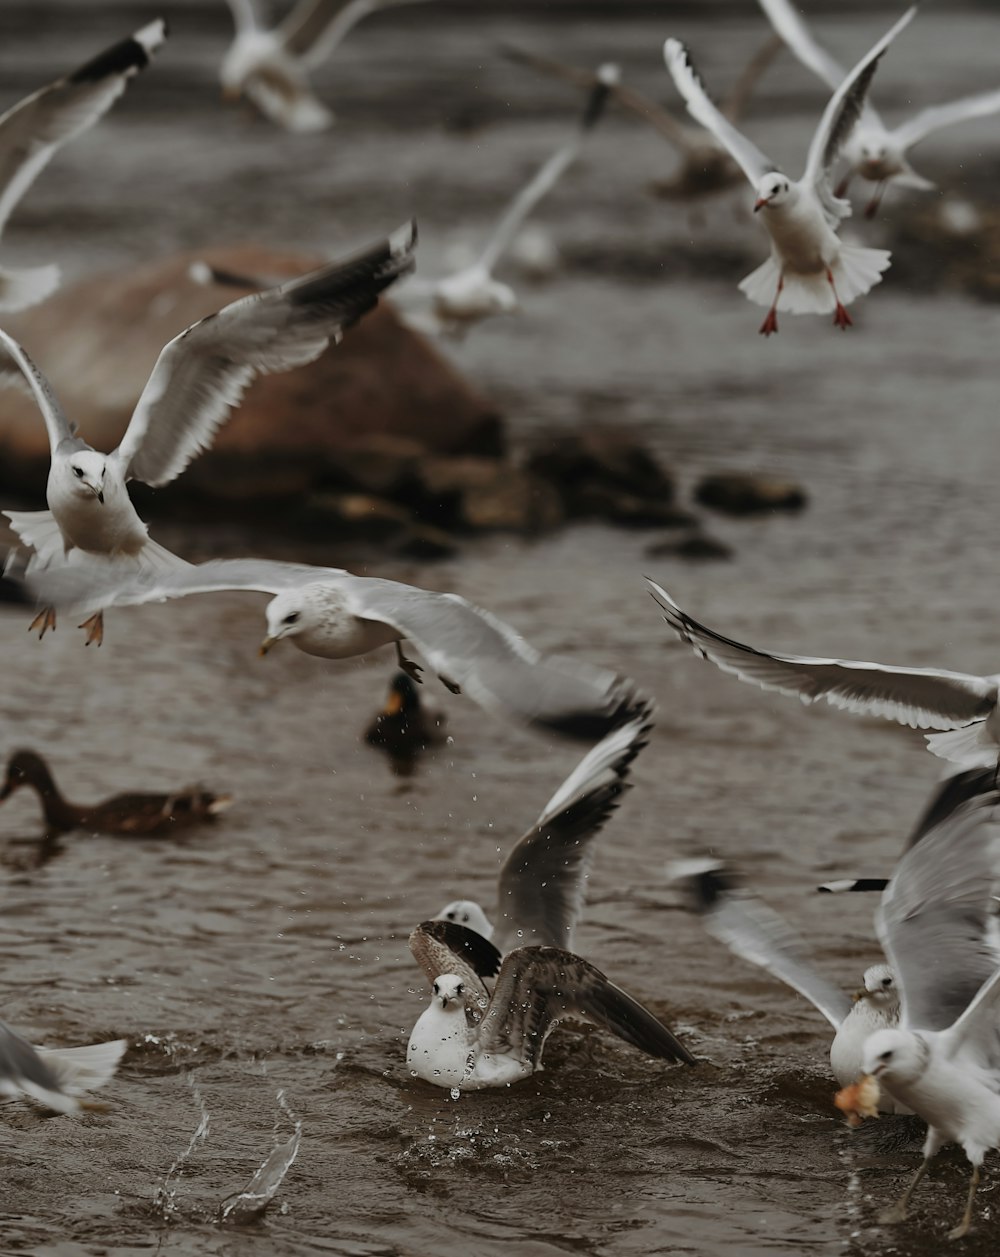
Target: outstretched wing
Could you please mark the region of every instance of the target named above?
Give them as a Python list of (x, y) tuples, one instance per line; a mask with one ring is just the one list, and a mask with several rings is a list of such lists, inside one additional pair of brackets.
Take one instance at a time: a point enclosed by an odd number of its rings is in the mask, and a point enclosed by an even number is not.
[(605, 65), (597, 71), (595, 84), (590, 90), (582, 118), (573, 136), (552, 155), (508, 206), (477, 263), (489, 273), (497, 264), (526, 218), (558, 181), (578, 156), (589, 133), (593, 129), (604, 110), (608, 96), (618, 79), (617, 66)]
[(574, 928), (583, 907), (586, 880), (593, 854), (594, 842), (628, 786), (627, 777), (634, 758), (646, 744), (651, 726), (652, 703), (634, 720), (609, 734), (584, 757), (550, 800), (533, 826), (518, 842), (506, 859), (499, 875), (496, 935), (502, 952), (522, 943), (537, 943), (572, 949)]
[(746, 894), (736, 893), (733, 877), (725, 866), (714, 860), (680, 862), (672, 869), (668, 868), (668, 875), (683, 880), (707, 931), (741, 959), (768, 972), (805, 997), (838, 1029), (851, 1009), (851, 1000), (817, 972), (808, 958), (802, 940), (782, 918), (759, 900)]
[(993, 975), (1000, 961), (994, 941), (995, 929), (993, 894), (1000, 851), (1000, 792), (989, 782), (980, 794), (961, 804), (907, 850), (898, 864), (881, 899), (876, 918), (878, 934), (897, 981), (901, 997), (901, 1025), (913, 1029), (942, 1030), (952, 1025), (970, 1004), (982, 984)]
[(432, 668), (449, 686), (457, 686), (478, 704), (493, 713), (540, 726), (572, 738), (593, 741), (646, 712), (646, 701), (627, 679), (577, 661), (542, 656), (508, 624), (457, 595), (439, 593), (376, 578), (347, 577), (344, 589), (354, 615), (391, 625), (418, 648)]
[(478, 1045), (485, 1052), (512, 1054), (534, 1069), (539, 1063), (547, 1034), (558, 1020), (571, 1015), (586, 1018), (651, 1056), (691, 1064), (698, 1062), (658, 1018), (613, 983), (597, 968), (573, 953), (556, 948), (531, 946), (515, 949), (504, 959), (491, 1001), (478, 1030)]
[(746, 682), (800, 698), (806, 704), (822, 698), (834, 706), (857, 713), (884, 717), (915, 728), (953, 729), (987, 716), (996, 703), (996, 682), (988, 678), (928, 668), (902, 668), (866, 662), (770, 653), (733, 641), (704, 626), (682, 611), (659, 585), (647, 578), (647, 584), (667, 623), (697, 654)]
[(355, 25), (375, 11), (404, 4), (419, 2), (419, 0), (300, 0), (277, 29), (277, 35), (284, 49), (290, 54), (301, 59), (308, 68), (313, 69), (327, 59)]
[(113, 45), (69, 75), (34, 93), (6, 112), (0, 119), (0, 232), (6, 223), (13, 209), (59, 148), (95, 124), (122, 94), (131, 78), (149, 63), (150, 57), (167, 36), (166, 23), (159, 18), (138, 30), (132, 36)]
[(738, 130), (711, 100), (684, 44), (673, 38), (665, 40), (664, 49), (665, 62), (679, 92), (685, 101), (689, 112), (698, 122), (716, 137), (744, 172), (751, 184), (755, 187), (766, 173), (777, 169), (777, 165)]
[(917, 8), (911, 7), (854, 67), (835, 90), (827, 105), (811, 142), (802, 182), (813, 187), (830, 219), (835, 222), (851, 213), (849, 203), (833, 196), (829, 186), (830, 171), (845, 144), (862, 116), (870, 85), (879, 61), (895, 38), (913, 19)]
[(961, 98), (949, 103), (929, 107), (920, 111), (912, 118), (895, 129), (892, 133), (893, 140), (904, 149), (914, 146), (933, 132), (973, 119), (992, 115), (1000, 111), (1000, 88)]
[(319, 580), (340, 581), (348, 575), (341, 570), (259, 559), (212, 560), (199, 565), (178, 562), (176, 566), (141, 570), (137, 575), (134, 566), (120, 567), (107, 559), (84, 557), (72, 563), (52, 565), (36, 571), (31, 565), (21, 571), (11, 570), (10, 577), (24, 586), (40, 604), (68, 610), (74, 614), (168, 600), (199, 594), (230, 591), (252, 591), (274, 595)]
[(73, 436), (74, 429), (61, 407), (47, 379), (19, 343), (7, 333), (0, 328), (0, 346), (13, 361), (30, 390), (40, 410), (45, 423), (51, 450), (53, 454), (61, 443)]
[(774, 29), (797, 59), (826, 83), (831, 90), (835, 91), (845, 79), (845, 71), (842, 65), (818, 44), (790, 0), (759, 0), (761, 7)]
[(423, 922), (414, 929), (407, 941), (412, 954), (430, 984), (443, 973), (455, 974), (464, 982), (468, 996), (467, 1009), (480, 1013), (501, 967), (501, 954), (491, 942), (475, 931), (456, 923), (444, 920), (435, 919)]
[(256, 375), (285, 371), (313, 360), (376, 303), (380, 292), (412, 268), (416, 226), (411, 223), (362, 252), (269, 290), (239, 299), (191, 326), (163, 347), (116, 454), (126, 476), (159, 487), (176, 477), (211, 441)]

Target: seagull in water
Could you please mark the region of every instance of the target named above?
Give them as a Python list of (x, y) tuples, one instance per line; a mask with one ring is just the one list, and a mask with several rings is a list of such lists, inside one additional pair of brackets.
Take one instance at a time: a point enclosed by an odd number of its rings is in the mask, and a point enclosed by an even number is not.
[(970, 1228), (975, 1193), (985, 1152), (1000, 1145), (1000, 1040), (996, 1031), (1000, 1014), (1000, 964), (993, 896), (1000, 850), (1000, 793), (993, 789), (961, 807), (951, 819), (904, 853), (880, 902), (875, 927), (896, 977), (901, 1004), (900, 1027), (877, 1031), (865, 1043), (861, 1069), (929, 1124), (921, 1165), (898, 1203), (880, 1214), (882, 1224), (905, 1220), (910, 1199), (937, 1151), (949, 1141), (961, 1145), (973, 1169), (965, 1211), (948, 1238), (962, 1238)]
[[(207, 446), (256, 376), (288, 370), (314, 360), (377, 302), (379, 293), (412, 267), (416, 227), (412, 222), (370, 248), (270, 290), (237, 300), (187, 328), (162, 349), (119, 446), (109, 454), (98, 452), (81, 439), (62, 410), (46, 378), (12, 336), (0, 330), (0, 342), (30, 385), (46, 425), (52, 453), (47, 490), (48, 512), (3, 512), (22, 541), (34, 550), (29, 570), (64, 564), (77, 553), (110, 558), (128, 575), (147, 574), (187, 567), (181, 559), (152, 541), (129, 496), (127, 482), (134, 479), (155, 487), (169, 483)], [(44, 606), (30, 627), (42, 635), (56, 624), (52, 606)], [(100, 610), (80, 627), (88, 627), (87, 642), (103, 640), (103, 617)]]
[(267, 633), (261, 644), (262, 655), (286, 638), (305, 653), (328, 659), (346, 659), (394, 642), (401, 668), (417, 680), (421, 669), (401, 654), (401, 641), (410, 640), (449, 690), (465, 693), (486, 710), (580, 740), (593, 741), (646, 712), (648, 700), (638, 694), (632, 682), (609, 671), (555, 656), (544, 657), (503, 621), (454, 594), (434, 592), (390, 580), (356, 576), (340, 569), (249, 558), (190, 564), (180, 560), (168, 568), (130, 572), (105, 559), (38, 569), (29, 564), (23, 572), (7, 571), (10, 578), (22, 581), (43, 606), (68, 607), (76, 614), (221, 591), (254, 591), (274, 595), (266, 610)]
[[(842, 1087), (854, 1081), (860, 1071), (865, 1043), (873, 1032), (898, 1025), (900, 1012), (892, 969), (882, 962), (865, 970), (863, 987), (852, 1000), (815, 970), (801, 941), (788, 924), (761, 901), (749, 895), (736, 893), (734, 875), (720, 862), (708, 859), (679, 861), (668, 867), (668, 878), (684, 881), (707, 932), (727, 947), (735, 956), (768, 972), (804, 996), (826, 1017), (836, 1032), (830, 1051), (831, 1068)], [(890, 1096), (881, 1096), (880, 1105), (885, 1113), (910, 1113)]]
[(0, 1021), (0, 1094), (13, 1098), (26, 1095), (53, 1111), (66, 1114), (104, 1108), (100, 1103), (79, 1098), (83, 1093), (103, 1087), (112, 1077), (127, 1046), (127, 1040), (118, 1040), (83, 1047), (64, 1049), (36, 1048), (5, 1024)]
[(233, 42), (226, 54), (219, 72), (225, 99), (236, 100), (245, 95), (268, 119), (290, 131), (303, 133), (324, 130), (333, 124), (336, 116), (313, 94), (308, 74), (326, 61), (355, 25), (373, 12), (421, 0), (299, 0), (282, 23), (270, 31), (260, 26), (254, 0), (229, 0), (236, 31)]
[[(555, 947), (527, 946), (516, 948), (503, 959), (492, 995), (486, 996), (480, 983), (472, 984), (464, 973), (434, 971), (437, 948), (427, 947), (441, 921), (419, 925), (409, 939), (410, 949), (432, 983), (431, 1001), (414, 1026), (407, 1048), (407, 1064), (413, 1074), (438, 1086), (476, 1090), (510, 1085), (540, 1070), (545, 1041), (553, 1026), (564, 1017), (582, 1018), (602, 1027), (652, 1057), (694, 1065), (696, 1060), (664, 1024), (593, 965), (570, 952)], [(468, 930), (474, 946), (492, 946), (486, 940)]]
[[(924, 108), (896, 128), (888, 128), (872, 105), (866, 101), (857, 127), (845, 144), (842, 153), (849, 165), (848, 174), (835, 191), (838, 196), (845, 196), (851, 177), (857, 175), (877, 185), (866, 209), (866, 216), (874, 217), (888, 184), (923, 190), (930, 190), (936, 185), (915, 171), (907, 159), (907, 151), (936, 131), (973, 119), (992, 115), (1000, 111), (1000, 89), (992, 89), (943, 104)], [(844, 80), (844, 71), (837, 61), (816, 42), (800, 15), (788, 0), (760, 0), (761, 6), (775, 30), (799, 61), (834, 90)]]
[[(158, 19), (137, 30), (132, 36), (109, 47), (69, 75), (37, 91), (0, 116), (0, 234), (11, 213), (58, 150), (97, 123), (124, 92), (130, 79), (148, 64), (151, 56), (167, 36), (166, 24)], [(0, 269), (0, 311), (18, 311), (46, 299), (59, 283), (59, 268), (55, 264), (26, 270)]]
[(521, 190), (506, 209), (481, 255), (474, 263), (442, 278), (434, 280), (417, 277), (400, 286), (394, 294), (394, 303), (407, 325), (429, 334), (462, 335), (475, 323), (494, 315), (514, 312), (518, 307), (518, 300), (512, 288), (494, 278), (492, 273), (508, 249), (525, 220), (578, 157), (586, 139), (603, 112), (609, 93), (618, 80), (618, 67), (608, 64), (598, 70), (580, 122), (574, 134), (543, 165), (525, 188)]
[(827, 105), (811, 143), (804, 173), (800, 181), (791, 180), (729, 121), (711, 101), (683, 43), (669, 38), (664, 45), (665, 62), (692, 117), (715, 134), (741, 167), (757, 193), (753, 211), (760, 212), (772, 245), (770, 258), (741, 282), (740, 288), (752, 302), (770, 307), (759, 332), (766, 336), (778, 331), (777, 312), (782, 309), (797, 314), (834, 312), (834, 325), (844, 329), (853, 323), (845, 307), (876, 284), (891, 262), (889, 252), (842, 244), (837, 234), (840, 221), (851, 213), (850, 204), (834, 195), (830, 181), (832, 168), (858, 120), (878, 62), (897, 34), (911, 21), (916, 9), (909, 9), (839, 85)]
[(573, 950), (575, 927), (583, 908), (585, 888), (596, 839), (629, 785), (627, 778), (634, 759), (647, 744), (653, 707), (650, 701), (627, 723), (609, 733), (580, 762), (548, 802), (536, 821), (511, 849), (498, 875), (496, 926), (491, 923), (481, 905), (471, 900), (456, 900), (443, 907), (434, 920), (464, 927), (495, 943), (497, 960), (483, 978), (496, 976), (500, 954), (528, 942)]
[(797, 697), (806, 704), (822, 698), (834, 706), (860, 714), (883, 717), (914, 728), (948, 731), (926, 735), (929, 750), (938, 756), (968, 766), (996, 767), (1000, 750), (1000, 714), (997, 707), (1000, 690), (1000, 674), (980, 676), (929, 668), (906, 668), (867, 662), (772, 653), (736, 642), (699, 623), (682, 610), (659, 585), (647, 577), (648, 588), (670, 626), (698, 655), (742, 680), (770, 690)]

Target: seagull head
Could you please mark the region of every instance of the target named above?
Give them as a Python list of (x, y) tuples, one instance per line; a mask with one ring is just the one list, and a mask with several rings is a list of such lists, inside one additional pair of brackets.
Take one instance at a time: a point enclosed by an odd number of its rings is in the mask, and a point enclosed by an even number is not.
[(105, 499), (106, 467), (106, 456), (94, 450), (81, 448), (64, 459), (62, 476), (74, 497), (85, 499), (96, 498), (99, 503), (103, 504)]
[(930, 1051), (926, 1040), (912, 1032), (895, 1029), (878, 1030), (865, 1041), (862, 1062), (863, 1072), (881, 1079), (891, 1086), (893, 1082), (908, 1083), (916, 1081), (925, 1071), (929, 1062)]
[(755, 213), (763, 208), (775, 208), (787, 202), (792, 194), (793, 186), (790, 180), (778, 171), (771, 171), (760, 180), (757, 186), (757, 196), (753, 208)]
[(309, 626), (308, 608), (300, 590), (290, 590), (277, 595), (268, 605), (266, 609), (267, 634), (262, 641), (259, 650), (260, 655), (265, 655), (277, 641), (285, 637), (294, 636)]
[(899, 1011), (899, 995), (892, 969), (886, 964), (878, 964), (868, 968), (864, 975), (864, 988), (856, 993), (855, 1000), (864, 1000), (873, 1006), (888, 1014)]
[(492, 938), (494, 932), (494, 928), (486, 916), (481, 906), (474, 901), (458, 900), (447, 904), (433, 919), (450, 921), (470, 929), (488, 940)]
[(442, 974), (432, 983), (432, 999), (444, 1011), (464, 1010), (465, 1004), (465, 987), (461, 978), (453, 974)]

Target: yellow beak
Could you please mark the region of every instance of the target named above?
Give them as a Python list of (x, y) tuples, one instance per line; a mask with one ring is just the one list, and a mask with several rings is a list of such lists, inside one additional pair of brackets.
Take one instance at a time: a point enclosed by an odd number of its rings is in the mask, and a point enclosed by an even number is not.
[(275, 643), (277, 639), (269, 636), (266, 636), (261, 642), (258, 653), (259, 657), (264, 657)]

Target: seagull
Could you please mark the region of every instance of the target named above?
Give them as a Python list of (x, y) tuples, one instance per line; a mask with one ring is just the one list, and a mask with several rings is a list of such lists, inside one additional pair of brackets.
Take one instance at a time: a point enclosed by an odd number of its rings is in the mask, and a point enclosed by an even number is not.
[(449, 690), (463, 691), (485, 710), (581, 740), (594, 741), (647, 710), (648, 700), (638, 695), (632, 682), (611, 672), (555, 656), (543, 657), (505, 622), (454, 594), (439, 593), (385, 579), (355, 576), (343, 570), (253, 558), (209, 561), (195, 566), (180, 560), (173, 567), (124, 573), (118, 564), (103, 560), (11, 571), (46, 606), (70, 606), (74, 612), (96, 614), (108, 607), (134, 605), (220, 591), (243, 590), (273, 594), (266, 610), (267, 631), (260, 648), (262, 655), (286, 638), (305, 653), (328, 659), (347, 659), (395, 642), (400, 667), (417, 680), (421, 669), (402, 655), (400, 642), (409, 639)]
[(799, 698), (807, 704), (821, 698), (836, 707), (863, 715), (883, 717), (914, 728), (947, 731), (925, 735), (931, 753), (967, 767), (996, 767), (1000, 750), (1000, 714), (997, 709), (1000, 675), (979, 676), (930, 668), (906, 668), (867, 662), (771, 653), (728, 639), (690, 617), (652, 580), (646, 577), (649, 590), (671, 628), (703, 658), (744, 681)]
[(583, 1018), (607, 1030), (652, 1057), (694, 1065), (697, 1060), (653, 1014), (612, 982), (597, 968), (572, 952), (549, 946), (519, 946), (503, 959), (492, 996), (487, 997), (468, 985), (462, 973), (433, 971), (438, 950), (425, 944), (440, 922), (426, 922), (416, 928), (408, 941), (412, 952), (432, 983), (431, 1002), (415, 1023), (407, 1048), (407, 1064), (413, 1074), (438, 1086), (473, 1090), (510, 1085), (540, 1070), (545, 1041), (554, 1024), (566, 1017)]
[(0, 1094), (13, 1098), (26, 1095), (53, 1111), (66, 1114), (104, 1108), (99, 1103), (79, 1098), (83, 1093), (101, 1088), (111, 1079), (128, 1044), (126, 1040), (117, 1040), (83, 1047), (64, 1049), (47, 1049), (34, 1047), (7, 1025), (0, 1020)]
[[(169, 483), (208, 445), (256, 376), (288, 370), (314, 360), (377, 302), (379, 293), (412, 267), (416, 225), (411, 222), (374, 246), (270, 290), (237, 300), (187, 328), (162, 349), (119, 446), (110, 455), (98, 452), (77, 436), (47, 381), (22, 347), (0, 329), (0, 342), (29, 383), (46, 424), (52, 453), (47, 488), (48, 512), (3, 512), (22, 541), (34, 550), (32, 565), (39, 568), (68, 559), (73, 551), (113, 558), (130, 574), (167, 572), (183, 564), (175, 555), (152, 541), (129, 496), (127, 482), (135, 479), (155, 487)], [(53, 609), (45, 606), (31, 625), (41, 635), (55, 626)], [(88, 643), (103, 640), (103, 619), (99, 612), (86, 622)]]
[[(69, 75), (33, 93), (0, 116), (0, 234), (8, 217), (56, 152), (63, 146), (96, 124), (124, 92), (130, 79), (147, 64), (168, 33), (164, 20), (157, 19), (104, 51)], [(59, 266), (50, 265), (26, 270), (0, 269), (0, 312), (18, 311), (43, 301), (58, 286)]]
[[(992, 115), (1000, 111), (1000, 89), (993, 89), (961, 98), (951, 102), (922, 109), (896, 128), (888, 128), (872, 105), (866, 101), (858, 126), (846, 142), (842, 151), (849, 164), (849, 173), (836, 190), (839, 197), (845, 195), (851, 178), (856, 174), (877, 185), (865, 212), (867, 217), (874, 217), (888, 184), (923, 190), (932, 189), (935, 185), (913, 169), (907, 158), (908, 150), (938, 130), (973, 119)], [(775, 30), (798, 60), (834, 90), (844, 79), (844, 70), (814, 39), (803, 20), (789, 0), (760, 0), (761, 6)]]
[(254, 0), (228, 0), (236, 28), (235, 38), (225, 56), (220, 71), (224, 98), (235, 101), (245, 94), (267, 118), (290, 131), (304, 133), (324, 130), (331, 126), (336, 116), (313, 94), (308, 74), (326, 61), (355, 25), (373, 12), (420, 0), (299, 0), (282, 23), (270, 31), (260, 27)]
[[(809, 960), (803, 942), (780, 916), (755, 897), (738, 893), (732, 872), (714, 859), (679, 861), (668, 867), (668, 877), (683, 880), (709, 934), (721, 942), (737, 957), (772, 974), (809, 1000), (826, 1017), (836, 1032), (830, 1051), (831, 1069), (842, 1087), (857, 1079), (867, 1038), (877, 1030), (897, 1026), (899, 1019), (899, 1001), (891, 968), (882, 962), (865, 970), (862, 989), (851, 999), (817, 972)], [(880, 1096), (881, 1111), (892, 1113), (911, 1112), (889, 1096)]]
[(856, 124), (879, 60), (899, 32), (911, 21), (916, 9), (909, 9), (833, 91), (810, 145), (805, 171), (798, 183), (788, 178), (761, 151), (730, 123), (710, 100), (682, 42), (669, 38), (664, 45), (665, 62), (693, 118), (715, 134), (741, 167), (757, 193), (753, 211), (762, 213), (762, 222), (771, 238), (771, 257), (741, 282), (740, 288), (752, 302), (770, 307), (759, 332), (766, 336), (778, 331), (777, 310), (787, 310), (795, 314), (834, 312), (834, 325), (844, 329), (853, 323), (845, 307), (879, 281), (890, 262), (889, 252), (842, 244), (836, 232), (841, 220), (850, 214), (850, 204), (834, 195), (830, 183), (831, 169)]
[(903, 855), (880, 902), (875, 928), (896, 977), (901, 1003), (900, 1027), (875, 1032), (865, 1044), (861, 1068), (928, 1123), (922, 1163), (898, 1203), (880, 1214), (882, 1224), (905, 1220), (910, 1199), (937, 1151), (948, 1141), (960, 1144), (973, 1168), (965, 1212), (948, 1238), (962, 1238), (970, 1229), (975, 1194), (985, 1153), (1000, 1145), (1000, 1040), (996, 1034), (1000, 1009), (1000, 964), (993, 899), (1000, 837), (1000, 793), (993, 789), (960, 808), (950, 819)]
[[(680, 167), (670, 180), (654, 183), (651, 190), (666, 199), (691, 201), (722, 192), (743, 183), (744, 173), (711, 131), (684, 125), (654, 101), (637, 90), (619, 80), (610, 87), (615, 100), (624, 108), (645, 120), (675, 148), (680, 160)], [(598, 84), (597, 72), (565, 63), (554, 58), (504, 43), (500, 48), (504, 56), (541, 73), (589, 90)], [(733, 124), (743, 114), (756, 84), (782, 45), (782, 41), (774, 37), (753, 56), (720, 110)]]
[(463, 335), (473, 324), (494, 315), (514, 312), (518, 307), (517, 296), (510, 286), (495, 279), (492, 273), (503, 257), (525, 220), (578, 157), (588, 135), (602, 114), (609, 93), (618, 80), (618, 67), (606, 63), (597, 70), (581, 120), (572, 137), (557, 149), (507, 207), (482, 253), (474, 263), (436, 280), (415, 278), (400, 286), (394, 294), (394, 302), (404, 321), (417, 330), (430, 334)]
[(574, 949), (574, 929), (583, 908), (585, 887), (596, 839), (629, 785), (627, 779), (633, 760), (647, 744), (653, 707), (650, 701), (627, 723), (612, 731), (591, 749), (556, 791), (532, 827), (517, 842), (505, 860), (498, 877), (496, 928), (478, 902), (458, 899), (443, 907), (434, 920), (456, 923), (492, 941), (501, 953), (526, 943)]

